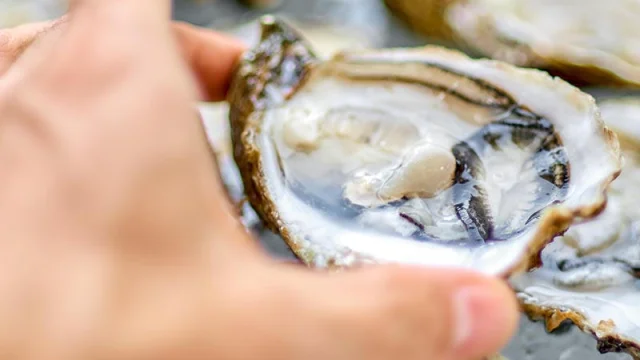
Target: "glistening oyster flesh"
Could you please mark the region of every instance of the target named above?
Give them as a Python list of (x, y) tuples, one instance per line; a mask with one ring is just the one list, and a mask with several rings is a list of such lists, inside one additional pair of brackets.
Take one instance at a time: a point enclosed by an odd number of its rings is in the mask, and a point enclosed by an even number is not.
[(580, 84), (640, 86), (640, 54), (637, 50), (640, 43), (640, 3), (636, 0), (519, 0), (515, 1), (493, 0), (386, 0), (388, 6), (410, 22), (417, 29), (427, 34), (448, 39), (487, 56), (521, 66), (543, 68), (572, 82)]
[(497, 61), (475, 61), (459, 53), (435, 47), (344, 52), (327, 61), (320, 61), (296, 31), (280, 21), (268, 16), (262, 20), (262, 41), (242, 58), (230, 90), (229, 100), (234, 152), (251, 203), (268, 226), (282, 234), (298, 256), (313, 266), (342, 266), (362, 262), (391, 262), (469, 267), (491, 274), (504, 274), (529, 267), (541, 248), (576, 219), (588, 219), (603, 210), (607, 185), (617, 175), (620, 166), (617, 139), (604, 127), (592, 98), (564, 82), (534, 70), (521, 70)]
[(573, 227), (542, 251), (543, 266), (529, 273), (514, 277), (512, 281), (525, 310), (532, 318), (545, 318), (548, 330), (554, 330), (563, 320), (570, 320), (584, 330), (593, 334), (598, 338), (598, 347), (601, 352), (624, 351), (640, 359), (640, 215), (638, 186), (640, 179), (640, 99), (607, 100), (600, 105), (605, 120), (619, 135), (625, 160), (623, 172), (612, 184), (608, 196), (608, 204), (603, 213), (591, 222)]

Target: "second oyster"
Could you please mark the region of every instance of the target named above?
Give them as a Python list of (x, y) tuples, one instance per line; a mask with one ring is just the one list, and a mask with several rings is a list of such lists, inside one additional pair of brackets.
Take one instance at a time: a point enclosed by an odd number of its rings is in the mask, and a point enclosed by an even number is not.
[(269, 16), (263, 20), (262, 41), (241, 60), (229, 94), (231, 123), (235, 154), (250, 201), (268, 226), (281, 234), (300, 258), (314, 266), (347, 266), (362, 262), (385, 262), (468, 267), (492, 274), (505, 274), (530, 267), (545, 244), (575, 221), (591, 218), (605, 207), (605, 190), (620, 170), (617, 138), (604, 127), (592, 98), (566, 83), (541, 72), (517, 69), (501, 62), (473, 60), (457, 52), (435, 47), (344, 52), (327, 61), (320, 60), (294, 29)]
[(388, 6), (408, 21), (412, 26), (425, 34), (454, 41), (483, 55), (521, 66), (541, 68), (549, 71), (579, 85), (608, 85), (640, 87), (640, 54), (637, 49), (640, 42), (640, 27), (637, 22), (640, 17), (640, 3), (636, 0), (516, 0), (385, 0)]

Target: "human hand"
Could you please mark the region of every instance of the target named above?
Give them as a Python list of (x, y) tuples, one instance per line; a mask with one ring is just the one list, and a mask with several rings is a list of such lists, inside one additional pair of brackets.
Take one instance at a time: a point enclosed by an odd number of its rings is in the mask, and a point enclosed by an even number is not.
[(31, 25), (0, 33), (0, 228), (0, 356), (17, 359), (171, 359), (175, 358), (349, 360), (403, 359), (474, 360), (499, 350), (512, 333), (518, 316), (513, 295), (503, 282), (465, 271), (384, 266), (328, 274), (275, 263), (261, 252), (242, 227), (226, 199), (195, 105), (197, 99), (222, 100), (233, 64), (244, 48), (233, 40), (210, 32), (171, 22), (169, 0), (75, 0), (68, 18), (54, 23)]

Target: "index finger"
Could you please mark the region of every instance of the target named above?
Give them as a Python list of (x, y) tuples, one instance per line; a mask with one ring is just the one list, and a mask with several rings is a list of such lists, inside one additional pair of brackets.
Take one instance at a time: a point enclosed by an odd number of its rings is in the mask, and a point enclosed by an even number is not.
[[(239, 41), (231, 37), (206, 29), (198, 28), (185, 23), (175, 23), (173, 27), (185, 59), (200, 85), (204, 101), (220, 101), (224, 99), (231, 77), (235, 63), (245, 49), (244, 45)], [(29, 46), (38, 38), (66, 21), (66, 17), (54, 21), (24, 25), (19, 27), (0, 31), (0, 75), (1, 77)]]
[(29, 47), (42, 35), (56, 28), (67, 20), (67, 17), (63, 17), (56, 20), (25, 24), (9, 29), (0, 29), (0, 76), (7, 71), (25, 50)]
[(220, 101), (225, 98), (235, 64), (245, 49), (244, 45), (239, 41), (229, 36), (206, 29), (195, 27), (185, 23), (175, 23), (175, 30), (185, 56), (200, 84), (205, 100), (212, 101)]

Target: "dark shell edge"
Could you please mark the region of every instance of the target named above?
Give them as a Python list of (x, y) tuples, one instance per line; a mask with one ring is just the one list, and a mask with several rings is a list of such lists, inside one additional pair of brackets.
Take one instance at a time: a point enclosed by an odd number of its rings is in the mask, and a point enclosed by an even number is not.
[(601, 354), (610, 353), (626, 353), (632, 356), (636, 360), (640, 360), (640, 345), (632, 341), (623, 338), (606, 330), (613, 325), (603, 323), (602, 325), (596, 324), (604, 334), (599, 336), (591, 326), (588, 326), (584, 316), (577, 312), (570, 310), (559, 309), (530, 304), (520, 301), (520, 305), (523, 312), (533, 321), (543, 321), (545, 325), (547, 332), (552, 332), (560, 326), (564, 321), (569, 321), (578, 327), (581, 331), (591, 334), (597, 341), (597, 349)]

